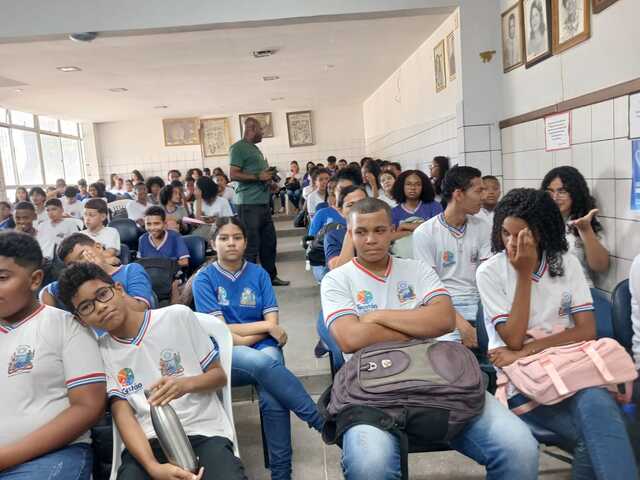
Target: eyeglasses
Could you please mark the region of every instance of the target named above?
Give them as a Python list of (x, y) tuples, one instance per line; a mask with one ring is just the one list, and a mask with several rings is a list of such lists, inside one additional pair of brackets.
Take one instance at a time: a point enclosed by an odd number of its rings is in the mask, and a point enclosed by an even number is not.
[(86, 317), (95, 311), (96, 305), (96, 301), (103, 304), (107, 303), (112, 300), (115, 294), (115, 289), (112, 285), (107, 287), (103, 287), (97, 290), (95, 298), (91, 300), (86, 300), (80, 303), (76, 309), (76, 313), (80, 316)]
[(545, 191), (553, 198), (555, 197), (560, 198), (568, 198), (569, 196), (570, 195), (568, 191), (563, 188), (560, 188), (556, 190), (548, 189)]

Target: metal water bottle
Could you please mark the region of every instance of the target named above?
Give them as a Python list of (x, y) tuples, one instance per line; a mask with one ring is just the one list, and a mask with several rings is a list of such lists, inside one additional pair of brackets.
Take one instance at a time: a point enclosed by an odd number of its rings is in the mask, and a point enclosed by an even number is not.
[[(159, 406), (150, 405), (150, 412), (152, 424), (161, 447), (165, 455), (170, 463), (192, 473), (197, 473), (199, 468), (198, 459), (195, 454), (189, 440), (175, 411), (169, 404), (165, 405)], [(144, 391), (148, 399), (150, 392)]]

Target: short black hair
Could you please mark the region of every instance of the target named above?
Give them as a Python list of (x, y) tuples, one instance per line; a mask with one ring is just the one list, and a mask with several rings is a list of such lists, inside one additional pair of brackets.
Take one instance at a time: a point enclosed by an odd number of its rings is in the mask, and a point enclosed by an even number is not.
[(35, 213), (35, 207), (31, 202), (23, 201), (22, 202), (18, 202), (14, 207), (14, 211), (19, 210), (29, 210)]
[(89, 189), (94, 188), (95, 188), (97, 193), (97, 197), (100, 198), (104, 197), (105, 195), (106, 188), (104, 183), (99, 181), (93, 183), (89, 185)]
[(5, 206), (10, 209), (12, 208), (11, 203), (7, 201), (1, 200), (0, 202), (0, 206)]
[(71, 300), (84, 283), (94, 280), (98, 280), (110, 285), (114, 285), (115, 283), (112, 277), (103, 270), (102, 268), (95, 264), (87, 262), (79, 262), (69, 266), (62, 271), (58, 280), (58, 286), (59, 288), (58, 297), (63, 304), (72, 311), (76, 311)]
[(164, 187), (165, 183), (163, 179), (161, 177), (155, 176), (151, 176), (153, 177), (148, 177), (145, 183), (147, 187), (148, 191), (151, 191), (151, 187), (154, 185), (159, 185), (161, 189), (163, 187)]
[(39, 244), (35, 238), (25, 233), (14, 231), (5, 231), (0, 233), (0, 256), (13, 259), (15, 263), (22, 267), (34, 271), (43, 267), (43, 255)]
[(166, 214), (163, 208), (159, 206), (152, 206), (148, 208), (147, 208), (144, 213), (144, 217), (151, 216), (159, 216), (164, 222), (166, 219)]
[(331, 155), (327, 157), (327, 163), (329, 164), (336, 163), (337, 159), (335, 156)]
[(133, 170), (132, 170), (131, 174), (136, 176), (139, 182), (144, 182), (144, 177), (140, 171), (136, 169), (135, 169)]
[(183, 183), (179, 180), (174, 180), (172, 181), (168, 184), (172, 186), (175, 188), (181, 188), (181, 190), (184, 186)]
[(402, 171), (402, 167), (400, 163), (398, 162), (391, 162), (390, 161), (389, 166), (391, 166), (398, 169), (401, 173)]
[(49, 198), (45, 203), (45, 208), (51, 206), (56, 207), (61, 209), (63, 208), (62, 203), (59, 198)]
[(336, 182), (343, 180), (349, 180), (355, 185), (362, 185), (363, 181), (362, 180), (362, 175), (359, 167), (348, 166), (338, 171), (335, 175)]
[(238, 217), (234, 216), (220, 217), (216, 220), (215, 226), (217, 226), (213, 235), (213, 241), (217, 237), (222, 228), (226, 225), (232, 224), (238, 227), (241, 231), (245, 239), (247, 238), (246, 228), (243, 223)]
[(351, 185), (341, 189), (338, 197), (337, 204), (338, 208), (342, 208), (345, 200), (348, 195), (358, 190), (364, 192), (365, 196), (368, 196), (366, 189), (360, 185)]
[(77, 187), (73, 186), (67, 186), (64, 192), (64, 196), (68, 198), (75, 198), (79, 193), (79, 191)]
[(168, 171), (168, 176), (169, 178), (172, 173), (177, 173), (180, 178), (182, 175), (180, 171), (176, 169), (172, 169)]
[(380, 165), (374, 160), (369, 158), (368, 160), (364, 161), (363, 166), (362, 164), (362, 169), (372, 174), (375, 178), (376, 183), (378, 188), (380, 188), (380, 183), (379, 178), (381, 171)]
[(475, 178), (482, 178), (482, 174), (480, 170), (474, 167), (466, 166), (459, 166), (457, 165), (448, 170), (448, 171), (444, 177), (442, 184), (442, 197), (448, 202), (450, 201), (455, 190), (459, 189), (465, 191), (471, 187), (472, 180)]
[(97, 210), (99, 213), (108, 215), (108, 210), (107, 203), (103, 199), (99, 198), (93, 198), (86, 201), (84, 205), (85, 210), (90, 209)]
[(311, 173), (312, 180), (315, 182), (316, 178), (322, 174), (326, 174), (330, 176), (331, 176), (331, 172), (327, 169), (323, 167), (318, 168), (317, 166)]
[(222, 171), (217, 171), (219, 172), (215, 172), (214, 175), (215, 177), (219, 177), (219, 176), (224, 178), (227, 184), (230, 182), (228, 176)]
[(146, 189), (146, 184), (143, 182), (139, 182), (134, 185), (134, 190), (138, 190), (136, 189), (143, 187)]
[(211, 204), (216, 200), (218, 193), (218, 186), (210, 177), (202, 176), (197, 179), (196, 184), (197, 188), (202, 192), (202, 198), (207, 204)]
[(77, 185), (80, 186), (86, 187), (87, 185), (87, 181), (83, 178), (82, 178), (78, 180)]
[(34, 195), (40, 195), (46, 197), (46, 193), (43, 188), (39, 187), (33, 187), (29, 192), (29, 197), (31, 197)]
[[(401, 173), (397, 178), (393, 186), (392, 196), (400, 204), (406, 202), (405, 185), (407, 178), (412, 175), (417, 176), (420, 180), (422, 185), (420, 199), (424, 203), (429, 203), (434, 201), (435, 195), (433, 188), (426, 174), (419, 170), (408, 170)], [(389, 171), (384, 173), (390, 173)]]
[(59, 245), (57, 251), (58, 258), (64, 262), (65, 258), (72, 252), (76, 245), (84, 245), (93, 246), (97, 243), (93, 239), (84, 233), (78, 232), (65, 237)]
[(380, 211), (384, 211), (389, 219), (389, 223), (392, 224), (392, 216), (391, 207), (385, 202), (377, 198), (368, 197), (355, 203), (351, 208), (349, 215), (350, 218), (348, 220), (355, 214), (368, 214), (375, 213)]
[(211, 174), (211, 169), (207, 167), (203, 168), (203, 174), (207, 176), (210, 176)]

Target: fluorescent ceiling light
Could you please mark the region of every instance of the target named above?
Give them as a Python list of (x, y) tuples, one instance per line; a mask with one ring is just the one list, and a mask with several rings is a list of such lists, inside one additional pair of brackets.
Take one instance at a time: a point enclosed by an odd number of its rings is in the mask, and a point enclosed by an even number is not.
[(81, 68), (80, 68), (76, 66), (61, 66), (56, 68), (62, 72), (76, 72), (81, 71)]
[(165, 109), (169, 107), (166, 105), (157, 105), (152, 108), (157, 109)]

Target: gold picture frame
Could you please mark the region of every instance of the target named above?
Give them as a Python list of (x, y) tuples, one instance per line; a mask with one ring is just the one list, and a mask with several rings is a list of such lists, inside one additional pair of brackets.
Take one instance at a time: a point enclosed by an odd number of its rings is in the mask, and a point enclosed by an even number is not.
[(568, 50), (590, 38), (591, 31), (590, 26), (590, 0), (567, 0), (568, 6), (561, 0), (552, 0), (552, 13), (553, 53), (556, 54)]
[(501, 27), (503, 70), (505, 74), (525, 64), (523, 11), (521, 0), (519, 0), (511, 7), (501, 14)]
[(263, 129), (263, 138), (270, 138), (274, 137), (274, 131), (272, 117), (272, 112), (259, 112), (261, 113), (239, 114), (240, 130), (240, 137), (243, 138), (244, 134), (244, 124), (247, 118), (251, 117), (256, 119), (261, 125)]
[(200, 145), (200, 120), (196, 117), (189, 117), (187, 118), (183, 118), (163, 119), (163, 130), (165, 146), (169, 147), (176, 146)]
[(445, 40), (443, 39), (437, 43), (433, 50), (434, 52), (434, 73), (435, 89), (437, 93), (445, 89), (447, 85), (447, 79), (445, 51)]
[(308, 110), (306, 111), (287, 112), (286, 116), (287, 122), (289, 145), (291, 147), (310, 146), (315, 144), (313, 131), (312, 116), (312, 112)]
[(455, 31), (452, 31), (447, 35), (446, 40), (447, 69), (449, 82), (455, 81), (456, 77), (456, 63), (455, 40)]
[(204, 157), (224, 156), (229, 154), (229, 150), (232, 140), (230, 130), (230, 123), (228, 117), (212, 118), (201, 119), (201, 144)]
[(592, 0), (592, 4), (593, 14), (597, 14), (601, 12), (609, 7), (618, 1), (619, 0)]

